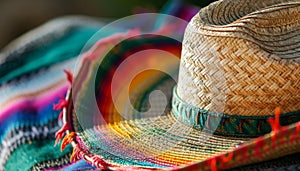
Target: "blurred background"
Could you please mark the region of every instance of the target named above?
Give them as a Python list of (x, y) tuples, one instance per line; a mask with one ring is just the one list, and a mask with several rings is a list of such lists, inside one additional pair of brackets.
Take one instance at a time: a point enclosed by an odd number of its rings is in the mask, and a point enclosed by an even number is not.
[[(83, 15), (102, 18), (118, 19), (133, 14), (147, 12), (159, 12), (168, 1), (164, 0), (153, 0), (149, 1), (135, 0), (0, 0), (0, 50), (11, 41), (30, 30), (54, 18), (67, 15)], [(214, 1), (212, 0), (182, 0), (183, 3), (194, 6), (203, 7)]]

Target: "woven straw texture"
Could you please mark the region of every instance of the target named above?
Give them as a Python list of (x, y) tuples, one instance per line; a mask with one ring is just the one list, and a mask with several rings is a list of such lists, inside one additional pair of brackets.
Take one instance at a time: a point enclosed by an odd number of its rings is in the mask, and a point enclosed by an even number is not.
[[(240, 138), (214, 135), (194, 128), (177, 120), (173, 114), (168, 114), (163, 116), (158, 117), (130, 120), (125, 120), (117, 122), (94, 126), (93, 128), (83, 130), (79, 129), (75, 130), (82, 141), (84, 148), (89, 149), (89, 153), (99, 156), (109, 163), (119, 166), (128, 165), (149, 168), (165, 168), (185, 165), (190, 163), (199, 162), (199, 167), (203, 170), (210, 170), (210, 166), (206, 164), (206, 159), (226, 153), (230, 153), (234, 151), (235, 157), (227, 163), (227, 168), (230, 168), (265, 161), (293, 153), (300, 152), (300, 142), (291, 140), (292, 132), (296, 132), (295, 124), (290, 127), (290, 129), (277, 135), (278, 139), (276, 140), (277, 144), (286, 144), (278, 146), (272, 144), (273, 134), (268, 134), (263, 137), (263, 146), (257, 147), (257, 141), (247, 138)], [(172, 89), (170, 85), (172, 80), (166, 80), (153, 89), (159, 89), (163, 91), (169, 91)], [(134, 102), (142, 106), (142, 110), (148, 109), (147, 100), (143, 101)], [(255, 152), (258, 148), (262, 156), (258, 157)], [(159, 103), (162, 99), (154, 99)], [(78, 125), (78, 123), (75, 118), (75, 125)], [(238, 148), (243, 146), (246, 148)]]
[[(235, 115), (252, 116), (261, 116), (272, 115), (276, 107), (280, 106), (283, 113), (300, 110), (300, 85), (299, 81), (300, 71), (298, 59), (299, 55), (299, 21), (300, 2), (274, 1), (246, 0), (234, 1), (225, 0), (214, 3), (200, 11), (192, 20), (186, 30), (182, 50), (182, 59), (179, 73), (178, 94), (182, 100), (199, 108), (210, 111)], [(300, 150), (299, 137), (295, 124), (288, 129), (278, 133), (278, 139), (274, 138), (274, 132), (258, 139), (252, 140), (241, 138), (214, 135), (194, 128), (190, 125), (181, 122), (171, 113), (157, 117), (137, 119), (131, 120), (123, 120), (115, 117), (115, 111), (110, 102), (103, 103), (108, 100), (102, 90), (100, 105), (105, 105), (109, 120), (108, 124), (101, 124), (83, 128), (77, 120), (79, 115), (71, 107), (70, 103), (66, 115), (72, 115), (71, 119), (75, 128), (77, 144), (74, 151), (81, 149), (89, 156), (96, 156), (110, 164), (121, 166), (136, 166), (150, 168), (163, 168), (199, 162), (189, 167), (198, 167), (207, 170), (211, 168), (207, 162), (213, 157), (216, 161), (221, 154), (234, 151), (234, 160), (229, 160), (227, 168), (263, 161), (296, 152)], [(159, 80), (158, 82), (144, 87), (147, 91), (142, 92), (134, 103), (138, 108), (147, 106), (148, 93), (152, 90), (161, 87), (167, 91), (172, 91), (172, 86), (166, 81)], [(95, 67), (97, 61), (91, 61), (89, 69)], [(84, 90), (77, 94), (83, 96), (86, 92)], [(155, 99), (159, 104), (164, 99)], [(82, 82), (89, 80), (88, 75)], [(108, 83), (103, 81), (100, 87)], [(109, 75), (101, 73), (105, 78)], [(86, 118), (87, 113), (83, 112)]]
[[(213, 156), (236, 149), (235, 148), (239, 145), (250, 139), (246, 138), (239, 138), (219, 136), (214, 135), (196, 129), (191, 126), (178, 121), (173, 114), (167, 114), (167, 115), (156, 117), (131, 120), (126, 120), (118, 122), (95, 126), (90, 129), (86, 129), (83, 131), (77, 130), (79, 136), (83, 141), (84, 145), (92, 154), (96, 154), (103, 157), (110, 163), (118, 165), (121, 163), (142, 167), (157, 168), (169, 167), (187, 164), (196, 161), (201, 161)], [(170, 93), (174, 84), (172, 79), (168, 79), (164, 81), (160, 81), (160, 83), (152, 89), (163, 91), (165, 95), (170, 96)], [(147, 110), (149, 106), (147, 98), (137, 98), (133, 103), (138, 106), (141, 106), (141, 110)], [(159, 103), (163, 100), (158, 97), (152, 102)], [(77, 120), (74, 124), (78, 125)], [(144, 96), (148, 96), (146, 93)]]
[(283, 113), (300, 110), (300, 82), (299, 84), (300, 72), (300, 1), (251, 0), (246, 1), (242, 0), (234, 1), (225, 0), (216, 2), (201, 10), (199, 14), (194, 17), (187, 27), (183, 44), (182, 57), (179, 76), (178, 89), (179, 96), (186, 102), (205, 110), (235, 115), (254, 116), (271, 115), (276, 107), (281, 106)]

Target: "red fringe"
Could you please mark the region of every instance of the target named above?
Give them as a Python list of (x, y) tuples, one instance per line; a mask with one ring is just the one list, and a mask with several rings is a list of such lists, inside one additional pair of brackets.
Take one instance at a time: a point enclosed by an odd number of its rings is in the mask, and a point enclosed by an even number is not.
[(56, 140), (55, 143), (55, 147), (58, 143), (62, 138), (64, 134), (68, 129), (69, 131), (69, 128), (68, 123), (65, 123), (60, 130), (57, 131), (55, 135)]
[(280, 121), (280, 109), (278, 106), (275, 110), (275, 118), (269, 118), (268, 121), (272, 128), (272, 131), (277, 131), (281, 128)]
[(277, 136), (278, 134), (278, 129), (279, 131), (281, 127), (280, 122), (280, 109), (278, 106), (275, 110), (275, 118), (269, 118), (268, 121), (272, 128), (272, 133), (271, 131), (272, 137), (272, 144), (275, 145), (276, 143)]
[(74, 133), (76, 132), (71, 132), (71, 133), (66, 135), (62, 141), (61, 146), (61, 151), (63, 151), (67, 145), (71, 143), (74, 139), (76, 134)]
[(73, 82), (73, 75), (70, 71), (66, 70), (64, 70), (65, 73), (67, 77), (67, 79), (71, 85)]
[(62, 120), (63, 116), (63, 112), (62, 110), (59, 114), (58, 119), (58, 121)]
[(73, 150), (72, 154), (70, 158), (70, 162), (73, 163), (74, 161), (74, 163), (81, 159), (84, 159), (85, 152), (80, 148), (79, 144), (75, 144), (77, 145), (73, 148)]
[(92, 165), (97, 167), (98, 168), (106, 170), (108, 169), (108, 166), (112, 166), (111, 165), (107, 163), (102, 159), (98, 156), (96, 155), (95, 154), (92, 158)]
[(60, 110), (66, 107), (68, 103), (68, 101), (64, 99), (60, 99), (58, 103), (53, 105), (53, 109), (56, 110)]

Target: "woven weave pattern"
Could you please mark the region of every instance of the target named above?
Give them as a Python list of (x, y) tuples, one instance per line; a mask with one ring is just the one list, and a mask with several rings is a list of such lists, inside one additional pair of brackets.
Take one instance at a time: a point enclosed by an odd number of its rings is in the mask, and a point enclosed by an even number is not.
[(277, 4), (284, 1), (263, 1), (266, 3), (256, 0), (250, 1), (229, 1), (221, 1), (214, 3), (200, 11), (200, 14), (195, 16), (187, 27), (183, 44), (182, 56), (178, 86), (178, 94), (186, 102), (203, 109), (215, 112), (220, 112), (228, 114), (239, 115), (263, 116), (272, 114), (274, 110), (278, 106), (282, 108), (284, 113), (295, 111), (300, 109), (300, 61), (300, 28), (300, 1), (291, 1), (283, 5)]

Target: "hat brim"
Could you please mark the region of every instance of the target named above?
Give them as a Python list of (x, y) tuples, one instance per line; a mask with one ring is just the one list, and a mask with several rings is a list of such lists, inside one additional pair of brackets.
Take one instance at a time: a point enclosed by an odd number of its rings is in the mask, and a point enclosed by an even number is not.
[[(89, 129), (83, 129), (80, 127), (76, 127), (76, 143), (83, 149), (88, 149), (86, 156), (94, 155), (98, 156), (105, 161), (115, 167), (129, 166), (133, 166), (141, 168), (162, 169), (178, 168), (185, 169), (209, 170), (214, 158), (216, 162), (215, 166), (221, 169), (226, 169), (259, 162), (281, 157), (290, 154), (300, 152), (300, 125), (299, 123), (284, 127), (276, 132), (272, 132), (261, 137), (255, 138), (243, 138), (220, 136), (205, 132), (194, 128), (177, 120), (174, 114), (170, 113), (163, 116), (131, 120), (124, 120), (117, 122), (99, 125)], [(72, 119), (74, 125), (80, 125), (74, 112)], [(167, 86), (168, 89), (173, 89)]]
[(87, 129), (77, 135), (83, 140), (85, 147), (89, 147), (91, 153), (101, 156), (108, 162), (118, 166), (129, 165), (140, 167), (155, 168), (165, 168), (189, 164), (198, 161), (202, 161), (209, 158), (232, 150), (246, 141), (246, 138), (241, 138), (225, 137), (214, 135), (195, 129), (176, 120), (176, 118), (171, 114), (159, 117), (135, 120), (133, 121), (122, 121), (117, 123), (99, 126), (92, 129)]
[[(126, 166), (134, 166), (142, 168), (168, 169), (173, 167), (184, 169), (194, 168), (206, 170), (213, 166), (224, 169), (267, 160), (275, 158), (292, 153), (299, 152), (300, 148), (299, 124), (286, 127), (284, 127), (275, 134), (273, 132), (262, 137), (254, 139), (220, 136), (200, 130), (194, 128), (177, 120), (173, 114), (169, 112), (165, 115), (150, 118), (146, 118), (127, 120), (123, 120), (115, 116), (108, 116), (108, 118), (118, 118), (107, 121), (107, 123), (97, 124), (92, 127), (82, 127), (80, 121), (78, 121), (78, 113), (74, 112), (74, 108), (70, 93), (68, 97), (69, 104), (65, 111), (64, 120), (71, 125), (67, 130), (67, 139), (72, 135), (71, 140), (74, 150), (73, 158), (83, 158), (95, 165), (95, 156), (109, 164), (111, 168)], [(168, 80), (151, 82), (152, 86), (146, 86), (154, 88), (161, 87), (167, 91), (172, 92), (173, 87)], [(137, 98), (136, 102), (142, 106), (146, 104), (143, 99), (149, 96), (149, 90), (143, 90), (145, 94), (139, 95), (142, 98)], [(111, 107), (105, 107), (108, 114), (114, 115), (115, 110), (112, 104)], [(106, 95), (102, 94), (102, 99), (107, 100)], [(103, 84), (105, 79), (101, 78)]]

